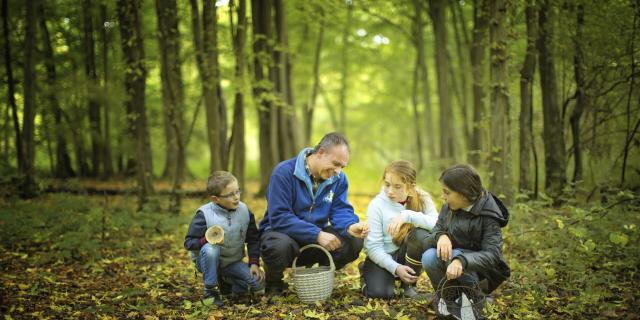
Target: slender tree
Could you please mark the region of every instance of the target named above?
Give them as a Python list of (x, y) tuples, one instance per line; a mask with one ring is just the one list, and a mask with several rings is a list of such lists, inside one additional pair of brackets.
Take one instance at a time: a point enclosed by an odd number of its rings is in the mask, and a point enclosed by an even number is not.
[(469, 72), (468, 67), (468, 63), (469, 55), (465, 54), (468, 46), (468, 39), (464, 17), (461, 10), (459, 10), (459, 1), (453, 0), (449, 2), (451, 10), (452, 22), (454, 34), (457, 62), (458, 60), (458, 76), (452, 75), (452, 79), (460, 78), (459, 85), (460, 90), (459, 97), (459, 101), (462, 117), (462, 132), (464, 133), (465, 143), (463, 144), (466, 150), (470, 146), (471, 134), (469, 127), (468, 102), (469, 98), (468, 91), (468, 80), (467, 80)]
[[(520, 96), (521, 108), (519, 118), (519, 140), (520, 150), (519, 154), (520, 158), (519, 171), (519, 189), (523, 192), (527, 192), (532, 190), (531, 177), (531, 155), (534, 154), (534, 166), (537, 168), (536, 155), (534, 140), (532, 123), (533, 119), (533, 91), (534, 77), (537, 58), (536, 44), (537, 36), (537, 11), (533, 0), (528, 0), (525, 12), (527, 31), (527, 47), (524, 61), (520, 73)], [(535, 177), (536, 185), (533, 189), (537, 190), (537, 169)]]
[(339, 117), (339, 131), (344, 134), (346, 134), (347, 101), (349, 68), (349, 50), (350, 46), (349, 41), (349, 35), (351, 28), (353, 17), (353, 6), (351, 2), (347, 0), (347, 7), (346, 18), (343, 29), (342, 38), (341, 65), (341, 83), (339, 99), (340, 106)]
[(198, 4), (197, 0), (190, 0), (192, 20), (192, 31), (194, 39), (194, 45), (196, 52), (196, 60), (201, 82), (207, 121), (207, 137), (209, 142), (210, 160), (210, 171), (223, 170), (222, 164), (221, 145), (219, 132), (220, 124), (220, 117), (218, 89), (218, 79), (215, 77), (218, 75), (217, 56), (217, 19), (215, 6), (212, 1), (203, 0), (202, 19), (202, 24), (200, 21)]
[(414, 44), (416, 48), (417, 62), (416, 62), (418, 71), (417, 76), (420, 83), (420, 90), (424, 107), (424, 125), (426, 129), (426, 137), (425, 141), (428, 147), (429, 156), (434, 157), (437, 153), (436, 149), (437, 143), (433, 108), (431, 101), (429, 73), (426, 58), (426, 52), (424, 31), (425, 23), (422, 14), (425, 2), (420, 0), (413, 0), (413, 3), (416, 14), (414, 23), (415, 29)]
[[(416, 58), (413, 72), (412, 87), (412, 102), (414, 125), (416, 140), (416, 151), (418, 156), (417, 169), (418, 171), (422, 170), (424, 165), (421, 127), (420, 115), (418, 110), (419, 102), (419, 91), (420, 74), (422, 71), (422, 64), (424, 61), (424, 47), (422, 14), (423, 10), (421, 1), (417, 0), (412, 0), (415, 13), (412, 23), (413, 31), (413, 40), (416, 51)], [(425, 109), (430, 106), (425, 105)]]
[(490, 56), (491, 66), (490, 70), (491, 86), (491, 154), (489, 166), (492, 173), (490, 181), (491, 188), (497, 192), (505, 195), (507, 199), (511, 199), (511, 195), (510, 158), (510, 135), (509, 98), (508, 85), (509, 81), (508, 74), (507, 31), (506, 24), (507, 6), (505, 0), (490, 1), (490, 17), (493, 22), (490, 28)]
[(539, 54), (539, 70), (540, 70), (544, 128), (543, 135), (545, 154), (545, 187), (548, 193), (554, 197), (559, 196), (566, 182), (566, 173), (564, 132), (564, 128), (558, 103), (557, 83), (556, 78), (554, 52), (553, 54), (554, 33), (553, 24), (554, 14), (549, 0), (543, 0), (540, 4), (538, 20), (539, 22), (539, 37), (537, 42), (537, 46)]
[(36, 196), (37, 188), (35, 178), (35, 122), (36, 106), (35, 102), (36, 96), (35, 57), (36, 51), (36, 47), (34, 39), (36, 39), (36, 28), (37, 22), (36, 9), (39, 4), (38, 0), (27, 0), (26, 4), (25, 34), (24, 65), (24, 82), (23, 86), (24, 104), (23, 131), (22, 136), (24, 137), (25, 161), (22, 172), (23, 176), (22, 197), (29, 198)]
[(243, 91), (245, 86), (245, 73), (246, 65), (245, 48), (247, 26), (246, 7), (246, 0), (239, 0), (236, 10), (237, 22), (237, 26), (234, 31), (233, 24), (233, 10), (235, 6), (235, 2), (231, 0), (229, 4), (229, 15), (232, 35), (232, 39), (235, 58), (236, 63), (234, 76), (236, 81), (232, 133), (228, 148), (233, 149), (228, 153), (231, 157), (231, 171), (238, 181), (240, 188), (244, 188), (245, 184), (245, 142), (244, 95)]
[(440, 157), (446, 159), (452, 159), (454, 156), (454, 146), (455, 142), (452, 124), (453, 115), (451, 106), (449, 86), (449, 62), (447, 56), (447, 33), (445, 23), (445, 16), (446, 2), (435, 0), (429, 0), (429, 12), (432, 21), (435, 39), (435, 53), (436, 69), (438, 88), (438, 93), (440, 108), (439, 123), (440, 121)]
[(576, 33), (573, 40), (574, 46), (574, 55), (573, 59), (574, 65), (574, 73), (576, 85), (576, 103), (570, 118), (571, 129), (573, 141), (574, 173), (572, 180), (574, 184), (578, 181), (582, 180), (582, 153), (580, 137), (580, 124), (583, 112), (588, 108), (588, 101), (586, 93), (586, 83), (584, 73), (584, 54), (582, 48), (583, 35), (584, 17), (584, 5), (579, 3), (576, 10)]
[(178, 12), (176, 0), (156, 0), (156, 10), (158, 18), (159, 42), (161, 61), (161, 75), (163, 104), (165, 113), (165, 132), (167, 151), (172, 151), (172, 155), (166, 154), (165, 172), (174, 179), (171, 199), (170, 210), (177, 213), (180, 209), (181, 205), (180, 193), (185, 171), (185, 150), (183, 129), (184, 125), (183, 115), (184, 111), (184, 87), (182, 78), (180, 58), (180, 36), (178, 26)]
[(145, 104), (145, 95), (147, 71), (144, 60), (144, 48), (141, 30), (140, 7), (140, 0), (118, 0), (117, 4), (123, 54), (126, 67), (124, 83), (127, 94), (126, 103), (127, 117), (129, 121), (129, 130), (132, 141), (136, 141), (133, 147), (136, 157), (135, 166), (138, 183), (139, 209), (147, 202), (149, 195), (153, 192), (152, 177), (152, 168), (150, 144)]
[(313, 132), (313, 117), (315, 109), (317, 97), (320, 89), (320, 59), (324, 37), (325, 15), (322, 6), (318, 5), (317, 10), (319, 27), (318, 28), (318, 37), (317, 37), (314, 51), (313, 74), (313, 82), (311, 92), (304, 119), (305, 127), (305, 132), (304, 141), (305, 145), (310, 145), (311, 141), (311, 136)]
[(85, 90), (88, 102), (88, 113), (91, 142), (91, 164), (92, 176), (98, 176), (100, 171), (100, 163), (102, 159), (101, 154), (103, 150), (101, 143), (101, 112), (99, 103), (96, 97), (93, 93), (98, 84), (95, 59), (95, 52), (93, 8), (91, 0), (83, 0), (82, 6), (83, 16), (83, 47), (85, 70), (85, 75), (87, 80), (85, 83), (86, 87)]
[(44, 9), (44, 4), (39, 7), (39, 14), (40, 28), (42, 32), (42, 37), (44, 52), (44, 61), (46, 72), (46, 82), (47, 86), (46, 95), (50, 110), (53, 115), (56, 147), (55, 156), (54, 177), (63, 179), (74, 176), (73, 168), (72, 168), (68, 150), (67, 143), (62, 122), (62, 111), (58, 100), (56, 87), (57, 85), (57, 79), (56, 64), (53, 49), (51, 43), (50, 35), (46, 21), (47, 16)]
[(631, 127), (631, 106), (636, 75), (635, 48), (635, 39), (638, 26), (637, 25), (640, 14), (640, 1), (636, 1), (632, 6), (634, 12), (633, 27), (630, 42), (628, 48), (631, 61), (631, 75), (629, 83), (629, 88), (627, 96), (626, 111), (626, 131), (625, 142), (623, 151), (623, 155), (621, 175), (620, 186), (624, 185), (625, 181), (626, 170), (629, 153), (629, 148), (634, 137), (640, 127), (640, 117), (636, 122), (635, 126)]
[(26, 160), (24, 152), (24, 148), (20, 126), (18, 118), (17, 105), (15, 98), (15, 81), (13, 74), (10, 36), (8, 19), (8, 13), (9, 9), (7, 0), (2, 0), (2, 9), (4, 49), (4, 54), (5, 70), (7, 78), (7, 91), (8, 103), (12, 111), (12, 118), (15, 135), (15, 143), (17, 158), (17, 163), (19, 172), (24, 172), (23, 168)]
[(483, 134), (482, 123), (482, 119), (485, 112), (485, 100), (486, 93), (485, 88), (486, 60), (485, 60), (487, 48), (487, 32), (489, 23), (488, 10), (488, 0), (474, 0), (474, 24), (472, 34), (472, 42), (470, 50), (471, 70), (473, 83), (472, 87), (473, 105), (473, 112), (472, 131), (470, 145), (470, 162), (476, 166), (480, 166), (481, 162), (482, 138)]
[[(103, 79), (102, 88), (105, 97), (108, 97), (109, 87), (108, 78), (109, 80), (108, 65), (108, 60), (110, 37), (110, 30), (112, 24), (108, 22), (107, 13), (107, 6), (103, 2), (100, 6), (100, 18), (101, 24), (100, 33), (102, 44), (102, 71)], [(103, 114), (104, 134), (102, 139), (103, 153), (102, 151), (103, 177), (109, 177), (113, 175), (114, 171), (112, 160), (111, 137), (110, 133), (111, 129), (110, 116), (110, 100), (106, 98), (103, 103)]]
[(272, 50), (269, 43), (272, 38), (272, 25), (271, 21), (272, 9), (272, 3), (268, 1), (252, 0), (253, 44), (254, 61), (253, 66), (254, 75), (253, 84), (253, 93), (254, 99), (258, 105), (259, 134), (260, 150), (260, 168), (261, 178), (259, 194), (263, 194), (267, 188), (271, 171), (278, 161), (277, 129), (277, 119), (275, 109), (270, 97), (273, 86), (272, 80), (269, 76), (269, 66), (272, 62)]

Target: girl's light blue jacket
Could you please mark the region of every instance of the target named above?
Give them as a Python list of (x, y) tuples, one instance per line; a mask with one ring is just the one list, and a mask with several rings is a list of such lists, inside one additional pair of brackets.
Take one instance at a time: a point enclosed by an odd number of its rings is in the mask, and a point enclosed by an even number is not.
[(369, 258), (375, 263), (395, 275), (395, 271), (399, 264), (395, 261), (391, 255), (400, 248), (392, 242), (392, 236), (387, 232), (387, 228), (394, 217), (401, 216), (403, 221), (411, 223), (416, 227), (431, 230), (435, 225), (438, 218), (438, 214), (432, 200), (428, 194), (426, 194), (426, 204), (424, 212), (419, 212), (407, 210), (405, 206), (397, 202), (391, 201), (382, 190), (370, 203), (367, 210), (367, 220), (370, 230), (368, 235), (364, 243), (364, 248)]

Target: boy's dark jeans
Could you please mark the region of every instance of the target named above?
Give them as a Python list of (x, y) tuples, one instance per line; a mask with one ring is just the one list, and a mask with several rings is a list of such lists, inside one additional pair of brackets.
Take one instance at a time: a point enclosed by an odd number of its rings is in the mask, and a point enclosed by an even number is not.
[[(300, 248), (308, 243), (299, 243), (295, 240), (287, 235), (276, 231), (267, 231), (261, 235), (261, 256), (265, 265), (266, 284), (267, 288), (274, 287), (283, 288), (283, 284), (282, 279), (284, 270), (292, 265), (294, 259), (300, 255)], [(331, 227), (326, 227), (322, 230), (336, 235), (340, 239), (342, 246), (330, 253), (337, 270), (343, 267), (347, 264), (357, 259), (363, 246), (363, 239), (351, 237), (346, 238), (341, 236)], [(296, 266), (310, 266), (316, 263), (323, 265), (329, 265), (328, 259), (325, 253), (317, 249), (307, 249), (303, 253), (296, 262)]]

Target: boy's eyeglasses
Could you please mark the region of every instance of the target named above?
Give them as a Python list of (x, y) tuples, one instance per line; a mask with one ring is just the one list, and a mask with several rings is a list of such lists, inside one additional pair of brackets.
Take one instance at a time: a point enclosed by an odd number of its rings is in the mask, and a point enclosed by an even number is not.
[(238, 195), (239, 195), (243, 192), (239, 189), (233, 192), (228, 193), (228, 194), (216, 196), (219, 198), (227, 198), (232, 197)]

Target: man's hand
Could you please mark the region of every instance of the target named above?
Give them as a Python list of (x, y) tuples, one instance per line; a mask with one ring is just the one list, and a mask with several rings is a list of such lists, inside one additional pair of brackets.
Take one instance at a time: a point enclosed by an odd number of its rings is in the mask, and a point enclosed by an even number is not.
[(362, 222), (358, 222), (360, 223), (355, 223), (349, 226), (348, 230), (347, 230), (350, 235), (357, 238), (366, 238), (369, 232), (369, 227), (366, 223)]
[(451, 258), (452, 258), (452, 244), (449, 238), (446, 234), (442, 234), (439, 238), (437, 242), (437, 256), (442, 260), (446, 262)]
[(460, 259), (454, 259), (449, 265), (447, 268), (447, 273), (446, 271), (447, 279), (451, 280), (459, 277), (464, 273), (463, 268)]
[(333, 234), (327, 232), (321, 231), (320, 231), (317, 237), (317, 241), (319, 245), (320, 245), (329, 251), (333, 251), (337, 249), (341, 246), (341, 242), (338, 237), (337, 237)]
[(395, 269), (395, 274), (405, 283), (414, 283), (418, 280), (418, 276), (415, 275), (415, 271), (410, 267), (405, 265), (400, 265)]
[(254, 264), (253, 263), (250, 267), (250, 275), (259, 281), (262, 282), (264, 279), (265, 278), (264, 273), (259, 267), (258, 265)]

